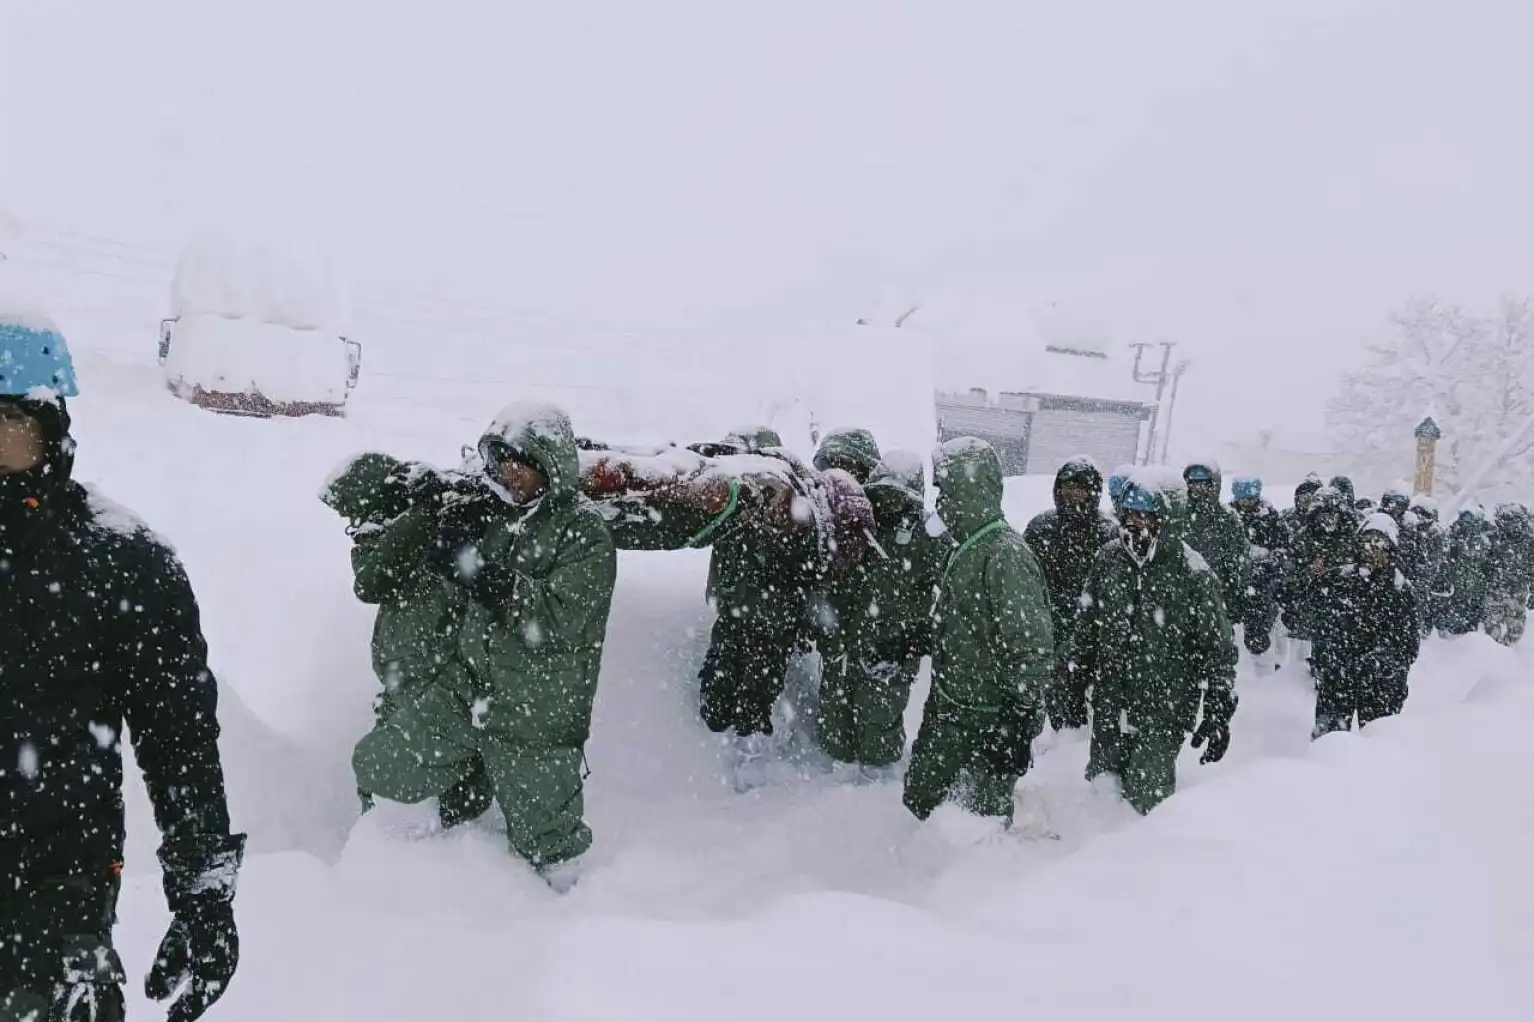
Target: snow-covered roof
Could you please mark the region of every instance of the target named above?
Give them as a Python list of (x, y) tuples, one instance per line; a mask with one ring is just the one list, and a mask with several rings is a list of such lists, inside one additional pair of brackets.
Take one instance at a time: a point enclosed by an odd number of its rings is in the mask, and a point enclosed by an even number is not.
[[(1010, 343), (985, 342), (969, 343), (951, 338), (937, 350), (937, 373), (940, 389), (960, 392), (979, 387), (991, 393), (1022, 393), (1148, 404), (1154, 401), (1155, 387), (1133, 380), (1134, 351), (1121, 346), (1052, 342), (1040, 336), (1029, 336)], [(1154, 371), (1160, 368), (1160, 349), (1147, 349), (1141, 371)]]
[(251, 320), (298, 329), (321, 329), (337, 331), (345, 330), (345, 300), (334, 269), (315, 248), (297, 239), (283, 236), (268, 229), (237, 237), (207, 235), (195, 239), (187, 246), (178, 262), (171, 289), (172, 310), (176, 317), (207, 314)]

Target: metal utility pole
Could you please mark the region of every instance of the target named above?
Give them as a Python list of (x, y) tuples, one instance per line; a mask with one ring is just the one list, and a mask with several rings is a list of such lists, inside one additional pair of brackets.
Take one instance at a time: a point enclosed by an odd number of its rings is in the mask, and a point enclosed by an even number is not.
[(1142, 342), (1129, 345), (1137, 350), (1133, 367), (1133, 377), (1136, 382), (1144, 384), (1154, 384), (1157, 388), (1152, 413), (1148, 439), (1142, 464), (1150, 465), (1155, 457), (1159, 422), (1163, 396), (1167, 385), (1171, 378), (1169, 367), (1172, 349), (1176, 342), (1159, 342), (1162, 352), (1160, 370), (1153, 372), (1142, 372), (1141, 366), (1145, 350), (1152, 346), (1148, 343)]
[(1173, 421), (1180, 381), (1191, 365), (1191, 360), (1181, 359), (1172, 371), (1171, 392), (1169, 397), (1160, 453), (1160, 463), (1165, 465), (1168, 460)]

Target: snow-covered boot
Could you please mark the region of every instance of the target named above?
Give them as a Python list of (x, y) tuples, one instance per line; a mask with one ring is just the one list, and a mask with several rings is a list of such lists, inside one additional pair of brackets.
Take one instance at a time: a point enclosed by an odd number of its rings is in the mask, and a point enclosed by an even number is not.
[(578, 883), (582, 874), (581, 859), (578, 857), (560, 862), (547, 864), (536, 869), (539, 875), (556, 894), (568, 894)]
[(889, 764), (878, 766), (864, 764), (859, 766), (855, 783), (866, 786), (888, 783), (899, 779), (899, 764)]
[(749, 735), (732, 737), (730, 748), (730, 768), (732, 785), (737, 792), (744, 793), (767, 784), (771, 736), (759, 733)]

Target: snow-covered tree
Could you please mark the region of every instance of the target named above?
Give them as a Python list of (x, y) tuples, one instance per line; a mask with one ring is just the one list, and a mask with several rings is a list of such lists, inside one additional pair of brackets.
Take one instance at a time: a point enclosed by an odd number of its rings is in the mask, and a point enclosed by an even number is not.
[[(1504, 298), (1495, 314), (1482, 318), (1453, 303), (1418, 300), (1390, 317), (1391, 333), (1367, 346), (1366, 368), (1346, 376), (1328, 406), (1327, 419), (1337, 452), (1349, 459), (1361, 481), (1372, 488), (1390, 480), (1410, 477), (1415, 451), (1414, 429), (1426, 416), (1432, 416), (1444, 433), (1438, 449), (1438, 479), (1445, 488), (1456, 488), (1478, 470), (1534, 415), (1534, 298)], [(1510, 454), (1485, 483), (1490, 491), (1528, 494), (1534, 487), (1534, 437)]]

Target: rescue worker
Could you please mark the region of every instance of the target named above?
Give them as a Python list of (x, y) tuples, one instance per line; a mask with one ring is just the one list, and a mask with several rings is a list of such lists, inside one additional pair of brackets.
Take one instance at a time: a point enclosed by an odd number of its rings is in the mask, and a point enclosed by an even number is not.
[(122, 1022), (124, 969), (113, 943), (124, 841), (123, 744), (127, 728), (162, 838), (158, 853), (171, 922), (144, 984), (147, 997), (168, 1003), (170, 1022), (199, 1019), (228, 990), (240, 956), (232, 905), (246, 837), (231, 831), (218, 743), (218, 685), (209, 669), (197, 601), (178, 557), (147, 526), (72, 479), (75, 443), (67, 401), (79, 392), (63, 335), (34, 318), (0, 317), (0, 726), (0, 1019), (39, 1022)]
[(584, 819), (584, 752), (615, 581), (616, 553), (604, 521), (580, 492), (576, 441), (567, 415), (552, 406), (514, 406), (503, 411), (482, 436), (478, 449), (487, 496), (443, 504), (436, 518), (437, 537), (425, 563), (464, 593), (463, 620), (453, 640), (452, 658), (426, 684), (411, 693), (357, 745), (352, 758), (360, 790), (408, 804), (439, 796), (468, 779), (482, 762), (504, 815), (509, 845), (557, 890), (566, 890), (578, 876), (577, 860), (591, 844), (591, 831)]
[(1398, 566), (1398, 526), (1390, 516), (1377, 512), (1366, 521), (1357, 537), (1357, 551), (1354, 561), (1329, 570), (1318, 613), (1314, 664), (1317, 680), (1314, 738), (1338, 730), (1351, 730), (1355, 714), (1361, 727), (1379, 718), (1399, 713), (1408, 698), (1407, 676), (1419, 652), (1420, 635), (1412, 584)]
[(1272, 632), (1278, 616), (1278, 590), (1289, 543), (1287, 531), (1277, 510), (1263, 497), (1262, 481), (1255, 478), (1241, 478), (1234, 481), (1232, 508), (1240, 519), (1247, 535), (1250, 568), (1248, 585), (1243, 597), (1243, 640), (1248, 651), (1256, 658), (1265, 655), (1272, 646)]
[(1049, 603), (1040, 569), (1023, 538), (1008, 525), (1002, 510), (1003, 478), (1000, 456), (986, 441), (966, 436), (944, 442), (934, 456), (934, 478), (939, 491), (936, 511), (955, 543), (940, 574), (934, 604), (932, 685), (905, 781), (904, 804), (922, 820), (950, 799), (976, 815), (1011, 822), (1016, 782), (1032, 765), (1031, 743), (1044, 726), (1044, 697), (1053, 675), (1054, 652)]
[(1250, 573), (1247, 536), (1239, 515), (1221, 502), (1222, 478), (1218, 466), (1195, 462), (1185, 468), (1183, 476), (1187, 489), (1187, 517), (1184, 541), (1205, 558), (1219, 580), (1229, 620), (1241, 621), (1245, 610), (1245, 594)]
[[(378, 607), (372, 638), (372, 662), (382, 688), (374, 704), (376, 722), (383, 722), (399, 704), (433, 683), (439, 673), (458, 662), (455, 637), (461, 628), (470, 598), (464, 588), (432, 568), (427, 561), (439, 538), (438, 520), (446, 502), (475, 500), (479, 486), (466, 479), (453, 480), (423, 464), (408, 464), (383, 453), (370, 452), (350, 460), (325, 486), (320, 499), (348, 521), (355, 592), (361, 602)], [(490, 809), (495, 794), (481, 757), (476, 755), (464, 779), (438, 797), (439, 820), (445, 829), (475, 819)], [(372, 807), (372, 793), (359, 791), (364, 810)]]
[(1072, 685), (1067, 668), (1071, 635), (1079, 608), (1083, 587), (1100, 550), (1117, 535), (1116, 523), (1100, 510), (1103, 485), (1102, 473), (1089, 459), (1079, 458), (1066, 462), (1057, 472), (1053, 490), (1054, 508), (1037, 515), (1026, 527), (1023, 537), (1043, 573), (1050, 600), (1056, 656), (1055, 681), (1048, 693), (1047, 710), (1054, 729), (1085, 727), (1088, 721), (1085, 694)]
[(1218, 762), (1228, 751), (1231, 725), (1237, 702), (1234, 683), (1238, 654), (1225, 613), (1218, 579), (1200, 553), (1162, 530), (1173, 523), (1166, 495), (1132, 484), (1125, 496), (1125, 513), (1118, 539), (1104, 549), (1088, 578), (1072, 643), (1071, 669), (1089, 693), (1092, 711), (1092, 735), (1087, 779), (1108, 775), (1118, 778), (1124, 799), (1139, 813), (1147, 813), (1176, 790), (1176, 759), (1191, 731), (1193, 747), (1203, 749), (1201, 763)]
[(1501, 505), (1496, 509), (1489, 557), (1488, 588), (1483, 627), (1499, 644), (1514, 646), (1520, 641), (1525, 631), (1534, 573), (1534, 535), (1528, 510), (1523, 504), (1514, 502)]
[(864, 491), (871, 504), (876, 527), (871, 545), (860, 563), (831, 580), (831, 600), (834, 622), (819, 638), (822, 672), (817, 730), (821, 748), (836, 761), (857, 766), (861, 780), (882, 780), (905, 753), (904, 714), (922, 657), (932, 651), (932, 594), (952, 543), (946, 535), (934, 536), (928, 528), (923, 465), (915, 455), (891, 450), (870, 475)]
[(1485, 611), (1491, 572), (1492, 530), (1480, 505), (1472, 505), (1461, 510), (1448, 531), (1446, 552), (1435, 589), (1435, 599), (1439, 607), (1437, 626), (1442, 634), (1453, 636), (1465, 635), (1480, 629)]

